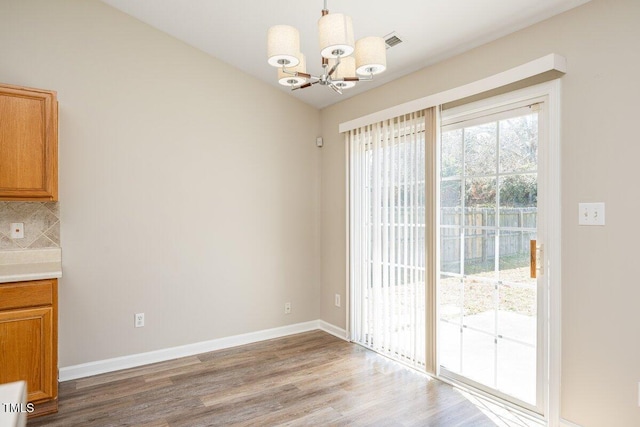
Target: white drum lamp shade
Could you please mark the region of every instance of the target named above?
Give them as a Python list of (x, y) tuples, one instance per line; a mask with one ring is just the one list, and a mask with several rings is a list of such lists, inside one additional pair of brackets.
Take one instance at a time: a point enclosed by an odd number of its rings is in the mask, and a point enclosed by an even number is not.
[(335, 58), (338, 56), (344, 57), (350, 55), (354, 50), (354, 35), (351, 17), (338, 13), (328, 14), (321, 17), (318, 22), (318, 26), (321, 55), (325, 58)]
[[(307, 82), (307, 78), (290, 74), (284, 72), (282, 68), (277, 69), (278, 75), (278, 81), (281, 85), (288, 86), (296, 86), (301, 85)], [(299, 56), (299, 63), (294, 67), (286, 67), (286, 71), (291, 73), (296, 72), (306, 73), (306, 59), (304, 55), (300, 53)]]
[(384, 40), (382, 37), (372, 37), (374, 36), (361, 39), (356, 42), (356, 51), (355, 55), (356, 59), (356, 72), (361, 75), (369, 75), (378, 74), (386, 70), (386, 48)]
[[(340, 58), (340, 64), (331, 76), (334, 81), (348, 77), (356, 77), (356, 67), (355, 58), (351, 56), (343, 58)], [(338, 81), (334, 83), (338, 87), (342, 89), (348, 89), (353, 87), (357, 84), (353, 81)], [(329, 67), (330, 69), (335, 65), (336, 59), (329, 59)]]
[(283, 67), (281, 66), (292, 67), (298, 65), (299, 61), (298, 57), (300, 50), (300, 38), (298, 30), (294, 27), (286, 25), (278, 25), (271, 27), (268, 31), (268, 40), (267, 44), (268, 58), (268, 63), (275, 67)]

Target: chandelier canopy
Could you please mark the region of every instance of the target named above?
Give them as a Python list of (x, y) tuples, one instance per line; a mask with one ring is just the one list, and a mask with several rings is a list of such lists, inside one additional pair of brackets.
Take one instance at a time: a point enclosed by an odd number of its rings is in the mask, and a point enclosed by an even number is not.
[(318, 22), (318, 29), (323, 72), (319, 77), (307, 73), (305, 56), (300, 52), (300, 37), (297, 29), (287, 25), (274, 25), (268, 31), (267, 51), (269, 64), (278, 68), (278, 82), (294, 90), (306, 88), (316, 84), (327, 86), (341, 94), (343, 89), (348, 89), (355, 86), (357, 82), (372, 80), (374, 75), (386, 71), (386, 46), (383, 37), (365, 37), (354, 42), (354, 33), (351, 17), (338, 13), (329, 14), (325, 0), (322, 15)]

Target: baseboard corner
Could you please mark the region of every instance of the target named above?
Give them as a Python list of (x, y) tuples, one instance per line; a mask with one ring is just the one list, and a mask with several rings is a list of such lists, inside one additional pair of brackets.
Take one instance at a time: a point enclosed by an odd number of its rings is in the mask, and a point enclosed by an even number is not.
[(318, 328), (323, 331), (335, 336), (348, 342), (348, 335), (346, 330), (338, 327), (323, 320), (318, 320)]

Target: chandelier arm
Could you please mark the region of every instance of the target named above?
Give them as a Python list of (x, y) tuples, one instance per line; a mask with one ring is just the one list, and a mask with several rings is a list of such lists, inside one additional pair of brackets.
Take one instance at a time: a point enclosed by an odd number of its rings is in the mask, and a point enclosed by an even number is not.
[(293, 90), (304, 89), (318, 83), (320, 81), (317, 81), (313, 82), (308, 82), (300, 86), (294, 86), (290, 89), (293, 91)]
[(330, 70), (328, 71), (327, 76), (331, 76), (336, 70), (338, 66), (339, 66), (341, 62), (340, 61), (341, 57), (339, 56), (337, 56), (336, 61), (336, 63), (332, 66)]
[(283, 68), (283, 73), (293, 76), (298, 77), (308, 78), (307, 79), (313, 78), (315, 77), (307, 73), (295, 71), (289, 71)]
[(374, 78), (373, 74), (369, 74), (371, 75), (366, 76), (350, 78), (348, 79), (357, 79), (355, 80), (349, 80), (352, 81), (372, 81)]

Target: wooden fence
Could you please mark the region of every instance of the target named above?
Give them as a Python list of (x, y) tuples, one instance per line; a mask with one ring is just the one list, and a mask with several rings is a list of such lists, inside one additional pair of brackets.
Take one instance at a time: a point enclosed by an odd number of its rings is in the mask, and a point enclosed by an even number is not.
[[(441, 227), (441, 267), (443, 271), (455, 272), (459, 271), (461, 251), (461, 233), (464, 232), (464, 257), (467, 265), (486, 266), (492, 270), (496, 254), (496, 240), (499, 240), (499, 257), (525, 258), (529, 256), (529, 241), (535, 237), (535, 232), (537, 216), (537, 208), (502, 208), (497, 216), (495, 208), (466, 208), (463, 213), (462, 208), (442, 208), (441, 213), (441, 224), (457, 226), (452, 228)], [(496, 217), (499, 221), (499, 239), (496, 239), (496, 230), (482, 227), (495, 227)]]

